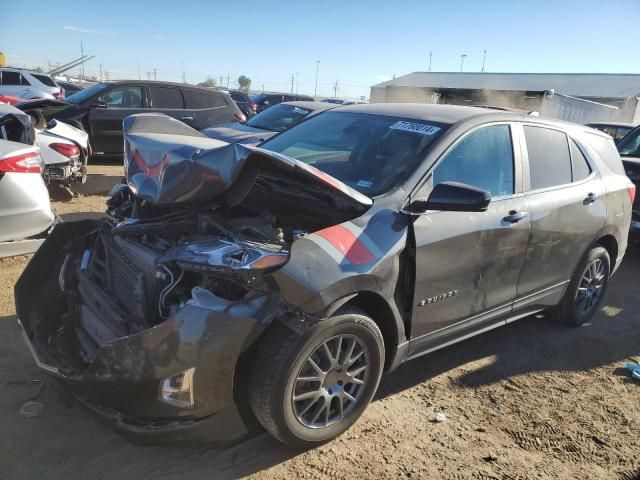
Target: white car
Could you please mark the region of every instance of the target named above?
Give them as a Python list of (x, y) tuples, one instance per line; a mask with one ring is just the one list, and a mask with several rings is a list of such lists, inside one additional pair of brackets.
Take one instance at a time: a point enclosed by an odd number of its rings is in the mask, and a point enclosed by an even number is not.
[(0, 111), (0, 258), (10, 256), (30, 253), (36, 250), (43, 240), (43, 236), (54, 222), (55, 216), (52, 210), (47, 189), (41, 174), (43, 163), (37, 147), (33, 145), (33, 129), (28, 115), (8, 105), (1, 105)]
[(35, 127), (36, 135), (35, 144), (39, 147), (44, 164), (44, 177), (50, 183), (57, 183), (67, 187), (74, 186), (77, 182), (86, 183), (86, 167), (89, 155), (88, 148), (88, 134), (82, 130), (57, 120), (50, 120), (48, 124), (43, 124), (36, 123)]
[(64, 97), (64, 90), (59, 86), (55, 82), (49, 75), (24, 69), (5, 67), (0, 68), (0, 95), (6, 95), (26, 99), (43, 99), (62, 100)]

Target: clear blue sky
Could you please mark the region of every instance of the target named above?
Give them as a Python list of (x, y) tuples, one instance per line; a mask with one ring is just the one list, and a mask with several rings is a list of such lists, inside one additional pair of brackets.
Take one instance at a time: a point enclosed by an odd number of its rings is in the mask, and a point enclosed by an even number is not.
[(433, 71), (459, 71), (461, 54), (466, 54), (464, 71), (480, 71), (484, 49), (487, 53), (486, 72), (587, 72), (640, 73), (638, 34), (640, 30), (640, 0), (474, 1), (437, 0), (372, 1), (356, 0), (246, 1), (242, 2), (109, 0), (104, 2), (55, 0), (0, 0), (0, 48), (12, 65), (29, 66), (68, 61), (80, 55), (80, 40), (86, 52), (97, 57), (86, 65), (86, 73), (97, 74), (101, 63), (113, 78), (137, 78), (139, 66), (142, 78), (155, 67), (161, 80), (181, 81), (181, 61), (188, 81), (195, 83), (207, 77), (231, 76), (232, 83), (241, 73), (251, 77), (253, 89), (290, 90), (290, 75), (299, 72), (299, 93), (314, 93), (316, 60), (320, 60), (318, 95), (331, 95), (333, 82), (338, 81), (340, 96), (369, 95), (369, 86), (409, 72), (427, 70), (428, 52), (433, 51)]

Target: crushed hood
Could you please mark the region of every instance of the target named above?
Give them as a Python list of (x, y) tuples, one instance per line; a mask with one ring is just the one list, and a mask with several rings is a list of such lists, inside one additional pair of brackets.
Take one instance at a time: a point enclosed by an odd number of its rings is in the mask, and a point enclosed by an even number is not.
[(230, 207), (241, 206), (254, 211), (266, 211), (278, 217), (279, 221), (304, 229), (315, 230), (356, 218), (366, 211), (374, 203), (371, 199), (316, 168), (284, 155), (251, 146), (211, 139), (181, 122), (165, 115), (149, 113), (129, 116), (123, 121), (126, 178), (130, 188), (138, 197), (159, 206), (223, 203)]
[(41, 109), (46, 118), (58, 112), (76, 106), (69, 103), (62, 101), (50, 99), (36, 99), (34, 100), (29, 100), (16, 104), (16, 107), (24, 112), (28, 112), (32, 110)]

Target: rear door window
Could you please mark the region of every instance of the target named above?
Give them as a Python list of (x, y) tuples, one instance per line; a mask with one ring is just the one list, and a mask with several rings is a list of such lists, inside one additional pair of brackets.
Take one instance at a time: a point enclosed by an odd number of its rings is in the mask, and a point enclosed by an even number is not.
[(187, 109), (202, 109), (225, 106), (226, 104), (224, 97), (220, 94), (216, 92), (210, 92), (187, 89), (183, 89), (184, 100)]
[(233, 100), (237, 102), (239, 102), (248, 103), (249, 102), (248, 98), (243, 95), (243, 94), (235, 92), (231, 92), (230, 94)]
[(170, 87), (150, 86), (149, 90), (151, 97), (152, 108), (157, 109), (184, 109), (184, 104), (181, 91), (177, 88)]
[(585, 157), (580, 149), (574, 141), (570, 140), (571, 155), (572, 165), (572, 173), (574, 182), (580, 181), (585, 179), (591, 174), (591, 169)]
[(514, 159), (510, 128), (508, 125), (492, 125), (476, 129), (464, 137), (448, 151), (435, 169), (433, 183), (435, 185), (447, 181), (459, 182), (487, 190), (495, 197), (514, 194)]
[(52, 80), (49, 76), (40, 74), (33, 74), (31, 75), (43, 84), (50, 87), (57, 87), (56, 83)]
[(563, 132), (543, 127), (533, 126), (523, 126), (527, 147), (530, 169), (531, 190), (537, 190), (572, 183), (571, 160), (567, 135)]
[(108, 108), (142, 108), (142, 87), (118, 87), (100, 96), (99, 100), (105, 102)]

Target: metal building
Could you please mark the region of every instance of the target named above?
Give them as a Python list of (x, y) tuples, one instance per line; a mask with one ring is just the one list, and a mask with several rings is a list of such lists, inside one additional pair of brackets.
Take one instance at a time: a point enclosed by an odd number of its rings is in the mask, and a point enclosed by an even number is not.
[(437, 103), (464, 105), (488, 105), (534, 111), (544, 115), (582, 123), (592, 121), (611, 121), (640, 122), (640, 74), (597, 74), (577, 73), (573, 74), (553, 73), (492, 73), (458, 72), (415, 72), (372, 86), (370, 97), (370, 102), (404, 102)]

